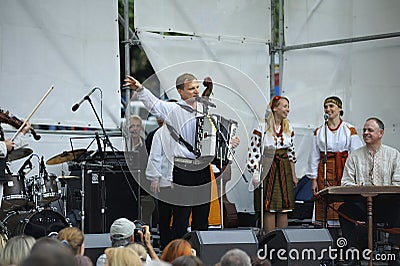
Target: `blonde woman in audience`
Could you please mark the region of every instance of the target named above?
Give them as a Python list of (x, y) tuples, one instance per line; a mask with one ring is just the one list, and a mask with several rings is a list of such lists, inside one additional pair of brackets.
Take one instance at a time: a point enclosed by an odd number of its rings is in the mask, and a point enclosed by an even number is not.
[(125, 248), (117, 247), (115, 248), (108, 248), (105, 250), (106, 258), (106, 265), (109, 266), (141, 266), (142, 262), (137, 253), (133, 250), (129, 248), (123, 247)]
[(19, 265), (25, 258), (29, 256), (32, 247), (36, 241), (32, 236), (21, 235), (10, 238), (1, 252), (0, 257), (0, 265)]

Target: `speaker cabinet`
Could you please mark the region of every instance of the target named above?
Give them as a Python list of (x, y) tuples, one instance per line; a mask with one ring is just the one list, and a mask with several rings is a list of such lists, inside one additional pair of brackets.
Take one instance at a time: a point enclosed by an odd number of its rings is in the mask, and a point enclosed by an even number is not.
[(256, 256), (258, 246), (258, 242), (255, 234), (252, 229), (239, 229), (233, 230), (209, 231), (193, 231), (186, 234), (183, 238), (189, 241), (197, 253), (197, 256), (203, 261), (205, 265), (213, 265), (219, 262), (222, 256), (229, 250), (236, 248), (238, 248), (244, 251), (252, 258)]
[(112, 246), (111, 245), (110, 235), (108, 233), (106, 234), (85, 234), (85, 238), (84, 242), (85, 248), (85, 255), (89, 257), (92, 261), (94, 266), (95, 265), (96, 265), (97, 258), (102, 254), (103, 254), (105, 249)]
[[(100, 172), (100, 170), (92, 167), (87, 167), (84, 173), (84, 208), (85, 212), (84, 229), (84, 233), (98, 234), (108, 232), (112, 223), (119, 218), (124, 217), (132, 221), (138, 219), (138, 202), (136, 198), (139, 197), (138, 185), (129, 170), (125, 171), (126, 179), (121, 170), (108, 171)], [(81, 204), (82, 198), (80, 194), (82, 180), (76, 180), (80, 182), (70, 183), (68, 188), (70, 197), (69, 198), (67, 208), (69, 214), (76, 209), (81, 210)], [(82, 176), (80, 169), (70, 173), (73, 175)]]
[(333, 265), (329, 257), (329, 250), (334, 248), (332, 237), (327, 229), (302, 229), (278, 229), (269, 233), (261, 238), (259, 242), (259, 247), (261, 251), (259, 255), (270, 260), (273, 265), (310, 266), (329, 265)]

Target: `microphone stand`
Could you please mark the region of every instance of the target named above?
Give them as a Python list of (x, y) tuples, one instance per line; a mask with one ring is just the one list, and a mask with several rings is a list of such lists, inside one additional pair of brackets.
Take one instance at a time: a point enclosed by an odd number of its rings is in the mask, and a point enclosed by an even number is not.
[[(135, 200), (139, 200), (138, 199), (130, 183), (129, 182), (128, 178), (120, 162), (117, 158), (117, 156), (116, 151), (111, 142), (108, 135), (107, 134), (103, 124), (89, 96), (85, 96), (85, 98), (84, 99), (88, 101), (90, 105), (102, 130), (104, 138), (104, 150), (106, 149), (106, 145), (108, 145), (111, 149), (116, 160), (122, 172), (135, 199)], [(104, 234), (107, 230), (106, 225), (106, 213), (105, 198), (106, 192), (104, 175), (102, 174), (104, 169), (104, 158), (101, 163), (101, 179), (100, 183), (104, 183), (105, 184), (101, 184), (101, 193), (102, 199), (101, 201), (103, 206), (101, 206), (102, 224), (102, 231)]]
[(327, 130), (328, 120), (326, 117), (324, 124), (324, 155), (323, 162), (324, 180), (324, 188), (326, 188), (328, 186), (327, 181), (327, 165), (326, 167), (327, 161)]

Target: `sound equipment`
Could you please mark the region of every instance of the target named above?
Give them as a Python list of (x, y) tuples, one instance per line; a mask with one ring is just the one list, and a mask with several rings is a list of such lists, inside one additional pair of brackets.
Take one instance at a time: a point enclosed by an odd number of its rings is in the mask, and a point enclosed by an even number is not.
[(103, 254), (105, 249), (112, 246), (111, 245), (110, 234), (85, 234), (85, 238), (84, 242), (85, 248), (85, 253), (84, 255), (88, 256), (92, 261), (94, 266), (95, 265), (96, 265), (97, 258), (102, 254)]
[(303, 266), (333, 265), (329, 257), (329, 250), (334, 248), (332, 238), (327, 229), (278, 229), (269, 233), (260, 239), (259, 244), (260, 250), (258, 256), (269, 259), (273, 265), (290, 265)]
[(256, 255), (258, 247), (258, 242), (255, 234), (252, 229), (229, 229), (231, 230), (211, 231), (193, 231), (186, 234), (183, 238), (189, 241), (197, 253), (197, 256), (202, 260), (205, 265), (215, 265), (227, 251), (236, 248), (238, 248), (244, 251), (253, 259)]
[[(84, 177), (84, 190), (85, 196), (84, 207), (85, 211), (84, 232), (94, 234), (107, 232), (114, 220), (123, 217), (133, 221), (139, 218), (137, 197), (139, 197), (138, 189), (138, 185), (135, 179), (129, 170), (123, 152), (118, 152), (117, 159), (110, 153), (105, 156), (104, 165), (108, 165), (113, 167), (104, 167), (103, 170), (94, 164), (89, 163), (85, 166)], [(73, 196), (80, 197), (79, 192), (81, 189), (80, 181), (69, 186)], [(76, 165), (72, 168), (70, 167), (71, 175), (82, 176), (82, 170)], [(118, 165), (118, 159), (123, 167), (126, 177)], [(76, 208), (80, 209), (79, 205), (75, 204), (72, 209)], [(144, 179), (144, 173), (140, 172), (141, 179)], [(103, 210), (105, 214), (105, 220), (103, 214)], [(103, 191), (101, 186), (104, 186)], [(136, 171), (134, 174), (138, 174)]]

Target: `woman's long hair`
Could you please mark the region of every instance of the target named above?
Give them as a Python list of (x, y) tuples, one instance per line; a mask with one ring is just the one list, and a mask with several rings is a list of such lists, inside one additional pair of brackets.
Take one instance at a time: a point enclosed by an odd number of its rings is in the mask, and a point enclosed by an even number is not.
[[(274, 96), (270, 101), (269, 105), (267, 110), (269, 110), (266, 123), (266, 132), (272, 136), (276, 135), (276, 133), (274, 127), (275, 122), (274, 113), (274, 108), (279, 106), (282, 102), (282, 100), (286, 100), (289, 104), (289, 101), (287, 97), (281, 96)], [(290, 133), (289, 124), (289, 120), (285, 117), (282, 121), (282, 129), (284, 133)]]

